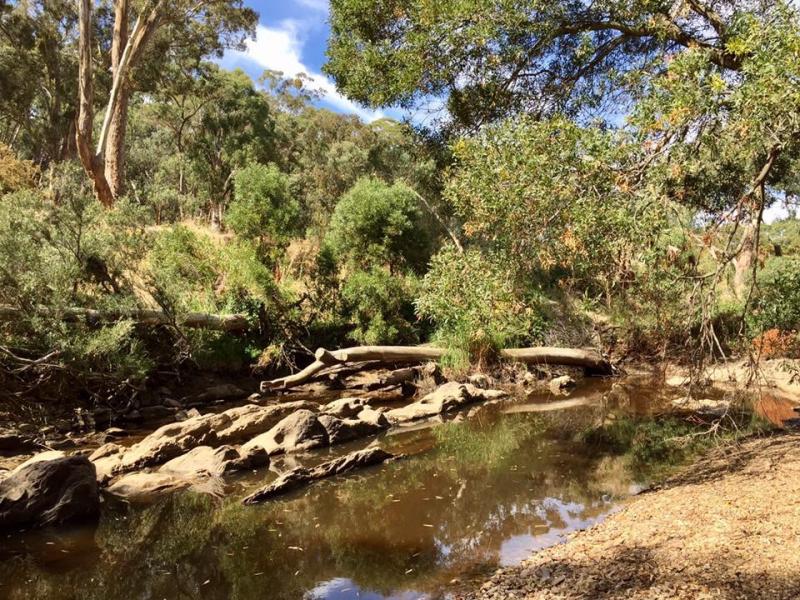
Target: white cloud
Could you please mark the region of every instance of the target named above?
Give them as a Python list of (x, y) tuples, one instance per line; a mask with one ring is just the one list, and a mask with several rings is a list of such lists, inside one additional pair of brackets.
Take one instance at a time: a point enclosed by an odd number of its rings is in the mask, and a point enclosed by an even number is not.
[(329, 0), (296, 0), (296, 3), (301, 6), (314, 10), (314, 11), (328, 13), (329, 9)]
[[(383, 112), (366, 109), (349, 100), (337, 91), (333, 82), (324, 75), (309, 68), (302, 61), (302, 53), (304, 42), (302, 24), (294, 20), (281, 21), (277, 28), (258, 26), (255, 40), (249, 40), (245, 51), (235, 51), (231, 53), (232, 57), (253, 61), (263, 68), (283, 72), (288, 78), (304, 72), (311, 79), (310, 86), (324, 92), (323, 102), (342, 112), (353, 113), (368, 122), (385, 117)], [(316, 0), (301, 0), (306, 5), (317, 5), (323, 3)]]

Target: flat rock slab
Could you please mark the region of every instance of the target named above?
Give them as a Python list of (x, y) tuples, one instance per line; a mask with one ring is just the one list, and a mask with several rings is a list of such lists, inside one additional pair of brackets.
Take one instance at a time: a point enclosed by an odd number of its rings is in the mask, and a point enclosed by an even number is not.
[(112, 476), (159, 465), (185, 454), (194, 448), (202, 446), (217, 447), (223, 445), (236, 443), (268, 430), (288, 415), (314, 405), (306, 401), (298, 401), (266, 406), (248, 405), (227, 410), (223, 412), (197, 416), (178, 423), (171, 423), (161, 427), (130, 448), (103, 446), (103, 452), (95, 452), (91, 458), (96, 464), (100, 481), (105, 482)]
[(65, 456), (61, 453), (46, 452), (27, 461), (0, 480), (0, 529), (10, 529), (26, 527), (37, 527), (96, 519), (99, 514), (99, 493), (94, 465), (84, 456)]
[(441, 386), (418, 401), (403, 407), (387, 411), (385, 415), (391, 424), (398, 424), (439, 415), (472, 403), (493, 400), (505, 397), (509, 394), (503, 391), (482, 389), (468, 383), (449, 382)]
[(350, 472), (355, 470), (382, 463), (400, 457), (378, 448), (367, 448), (324, 463), (312, 468), (298, 467), (283, 474), (270, 484), (260, 489), (242, 500), (245, 505), (257, 504), (278, 496), (300, 488), (321, 479)]

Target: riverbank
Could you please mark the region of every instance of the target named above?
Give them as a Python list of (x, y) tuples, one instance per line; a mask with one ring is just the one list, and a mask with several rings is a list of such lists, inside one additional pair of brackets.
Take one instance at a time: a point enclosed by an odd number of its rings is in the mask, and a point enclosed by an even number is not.
[(785, 433), (751, 440), (718, 448), (659, 488), (634, 498), (627, 506), (598, 525), (573, 535), (569, 542), (540, 551), (517, 567), (502, 569), (478, 589), (458, 596), (459, 600), (610, 598), (660, 599), (737, 598), (793, 599), (800, 597), (800, 434)]

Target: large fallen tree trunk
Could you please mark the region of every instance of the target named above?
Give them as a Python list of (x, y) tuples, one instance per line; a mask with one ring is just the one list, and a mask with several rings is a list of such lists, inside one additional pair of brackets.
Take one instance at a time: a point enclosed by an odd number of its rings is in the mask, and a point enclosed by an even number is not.
[(327, 368), (350, 362), (377, 361), (384, 363), (423, 362), (429, 360), (436, 360), (442, 357), (446, 351), (439, 348), (423, 346), (360, 346), (331, 351), (319, 347), (315, 354), (316, 360), (302, 370), (295, 374), (270, 381), (261, 382), (261, 391), (264, 392), (275, 389), (287, 389), (302, 384), (320, 372)]
[[(36, 309), (36, 313), (49, 315), (60, 319), (66, 322), (85, 322), (91, 325), (98, 325), (128, 319), (142, 325), (166, 325), (174, 323), (180, 326), (189, 328), (204, 329), (237, 333), (246, 331), (250, 325), (245, 315), (237, 314), (220, 315), (207, 313), (193, 312), (178, 316), (176, 322), (172, 317), (161, 311), (144, 309), (119, 311), (101, 311), (83, 308), (69, 308), (61, 310), (56, 310), (43, 307)], [(23, 318), (28, 314), (20, 309), (10, 306), (0, 306), (0, 321), (10, 321)]]
[[(297, 373), (270, 381), (261, 382), (261, 392), (279, 389), (286, 389), (303, 384), (324, 370), (350, 362), (369, 361), (376, 361), (384, 363), (420, 362), (440, 359), (446, 353), (444, 349), (426, 346), (361, 346), (332, 351), (320, 347), (315, 354), (315, 361)], [(542, 364), (583, 367), (590, 375), (613, 375), (614, 371), (611, 363), (595, 350), (551, 347), (535, 347), (503, 350), (499, 354), (504, 358), (529, 364)]]
[(587, 370), (590, 374), (601, 375), (613, 375), (614, 371), (611, 363), (595, 350), (589, 349), (577, 349), (553, 347), (533, 347), (529, 348), (505, 349), (500, 351), (501, 357), (514, 361), (530, 364), (538, 364), (581, 367)]

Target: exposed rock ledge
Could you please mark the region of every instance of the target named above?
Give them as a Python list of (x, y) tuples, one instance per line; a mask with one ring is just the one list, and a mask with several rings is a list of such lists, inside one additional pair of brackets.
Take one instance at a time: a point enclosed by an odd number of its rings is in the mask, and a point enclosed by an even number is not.
[(98, 448), (89, 458), (96, 465), (98, 481), (108, 486), (108, 492), (131, 499), (146, 498), (164, 492), (191, 487), (236, 470), (268, 466), (271, 456), (311, 450), (377, 434), (395, 425), (438, 415), (477, 402), (496, 399), (507, 395), (502, 391), (481, 389), (473, 385), (453, 382), (443, 385), (420, 400), (401, 408), (390, 410), (371, 408), (365, 398), (343, 398), (321, 406), (303, 400), (266, 406), (250, 405), (230, 409), (220, 413), (196, 416), (182, 422), (165, 425), (129, 448), (111, 443)]

